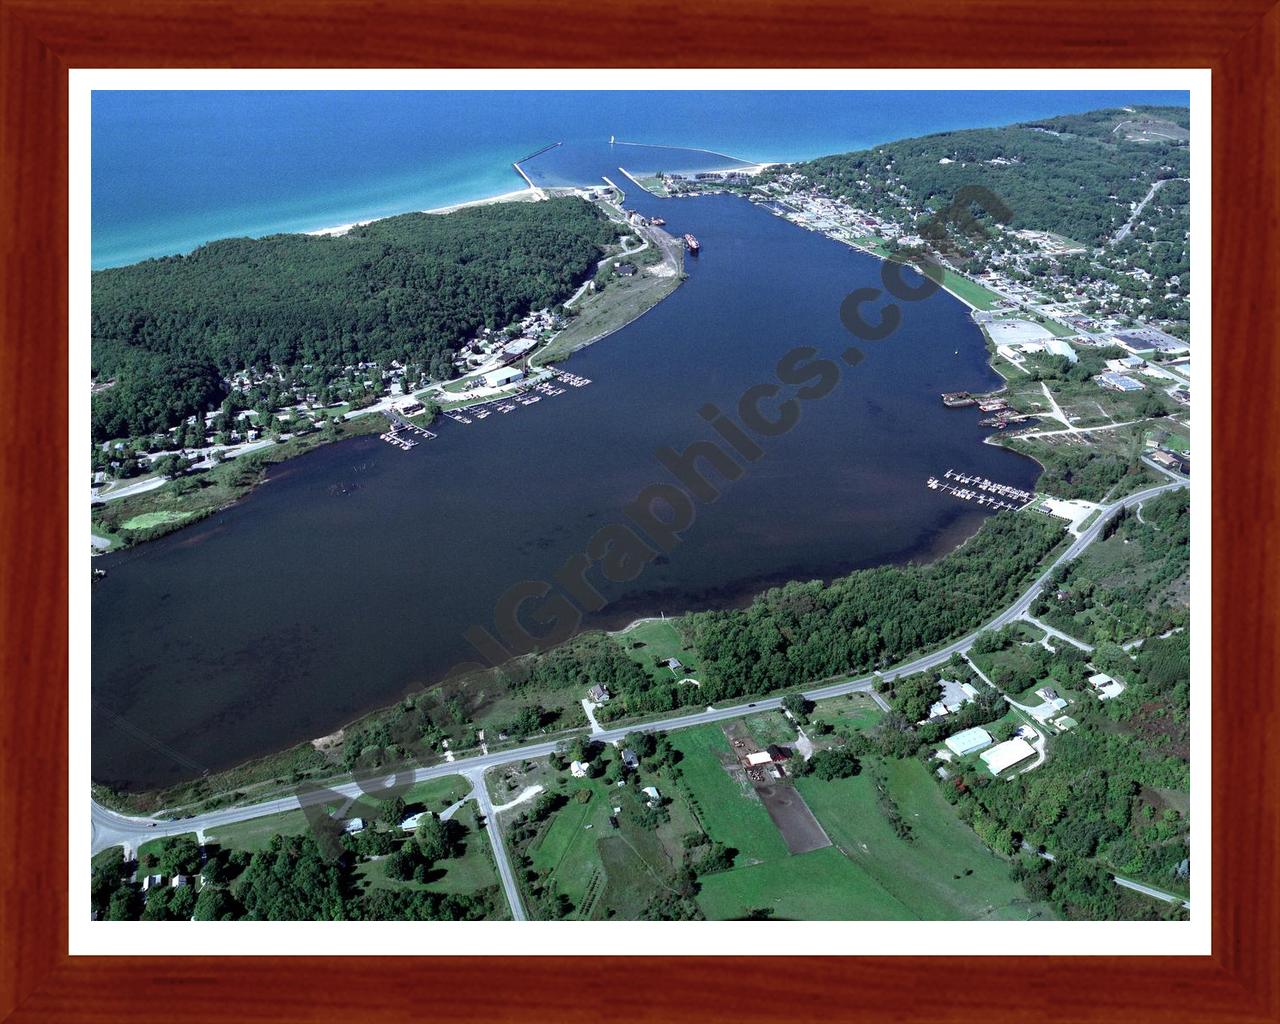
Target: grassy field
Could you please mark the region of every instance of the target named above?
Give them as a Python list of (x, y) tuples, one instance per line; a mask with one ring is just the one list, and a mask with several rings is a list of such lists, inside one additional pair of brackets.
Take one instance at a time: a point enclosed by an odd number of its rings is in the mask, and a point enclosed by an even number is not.
[(793, 745), (798, 739), (796, 726), (779, 711), (770, 711), (760, 714), (750, 716), (742, 720), (742, 724), (753, 740), (763, 748), (773, 744), (788, 746)]
[(277, 834), (289, 836), (300, 835), (310, 830), (310, 823), (302, 810), (294, 810), (206, 830), (206, 839), (228, 849), (235, 849), (253, 852), (264, 849), (268, 846), (273, 836)]
[(914, 759), (882, 762), (889, 795), (912, 830), (912, 842), (899, 838), (877, 803), (873, 764), (867, 764), (855, 778), (825, 782), (812, 777), (799, 779), (796, 785), (840, 851), (918, 918), (929, 920), (1022, 920), (1052, 917), (1048, 906), (1030, 903), (1020, 886), (1008, 878), (1009, 864), (988, 850), (947, 804), (925, 766)]
[(956, 295), (963, 301), (977, 309), (986, 311), (994, 308), (1003, 301), (1001, 297), (968, 278), (943, 267), (941, 284)]
[[(657, 620), (644, 622), (614, 635), (629, 657), (647, 670), (654, 679), (668, 682), (687, 677), (697, 678), (699, 660), (695, 651), (683, 644), (675, 627), (671, 621)], [(655, 659), (666, 659), (676, 657), (685, 668), (679, 675), (674, 675), (671, 670), (655, 664)]]
[(780, 834), (749, 784), (736, 782), (722, 767), (721, 757), (731, 758), (729, 743), (718, 725), (707, 725), (671, 734), (673, 744), (685, 756), (679, 765), (681, 776), (695, 804), (694, 809), (706, 832), (714, 839), (736, 850), (735, 867), (785, 858), (787, 850)]
[(706, 917), (715, 920), (730, 920), (743, 917), (753, 910), (768, 910), (777, 919), (816, 920), (908, 920), (914, 917), (910, 910), (833, 846), (796, 856), (703, 877), (697, 900)]
[(636, 274), (633, 278), (614, 278), (602, 292), (584, 294), (573, 307), (579, 312), (569, 325), (537, 354), (537, 364), (542, 365), (559, 360), (629, 323), (674, 291), (682, 279), (676, 276), (661, 276), (648, 272)]
[(824, 721), (837, 728), (857, 730), (866, 730), (871, 728), (881, 720), (883, 713), (868, 695), (860, 693), (832, 698), (817, 702), (810, 716), (814, 720)]
[(135, 516), (121, 523), (119, 528), (123, 530), (130, 530), (147, 529), (157, 526), (178, 523), (190, 517), (194, 513), (165, 510), (145, 513)]
[(470, 781), (460, 775), (451, 775), (418, 783), (405, 792), (403, 797), (407, 806), (421, 805), (425, 809), (438, 812), (466, 796), (472, 789)]

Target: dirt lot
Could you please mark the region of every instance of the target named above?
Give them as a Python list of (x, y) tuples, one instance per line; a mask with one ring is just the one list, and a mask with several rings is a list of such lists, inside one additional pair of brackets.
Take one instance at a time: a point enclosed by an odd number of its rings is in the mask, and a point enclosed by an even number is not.
[(789, 784), (758, 785), (754, 787), (770, 817), (778, 828), (790, 853), (794, 855), (811, 851), (832, 845), (831, 841), (797, 790)]

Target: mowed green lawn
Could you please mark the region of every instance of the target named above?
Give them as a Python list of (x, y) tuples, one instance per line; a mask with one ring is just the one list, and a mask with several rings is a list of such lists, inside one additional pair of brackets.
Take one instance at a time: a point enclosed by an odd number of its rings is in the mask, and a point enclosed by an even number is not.
[[(697, 678), (698, 660), (695, 652), (683, 645), (676, 629), (669, 621), (658, 620), (645, 622), (616, 635), (615, 639), (622, 645), (628, 656), (648, 671), (653, 678), (665, 681), (674, 681), (687, 676)], [(687, 669), (682, 673), (674, 675), (670, 669), (655, 666), (654, 658), (666, 659), (676, 657)]]
[(991, 310), (1003, 299), (999, 296), (973, 281), (946, 268), (942, 268), (941, 284), (964, 301), (980, 310)]
[(209, 829), (205, 831), (207, 840), (227, 849), (235, 849), (253, 852), (266, 849), (274, 835), (295, 836), (309, 831), (311, 826), (304, 811), (294, 810)]
[(786, 846), (764, 807), (748, 784), (740, 784), (730, 777), (721, 764), (720, 755), (729, 756), (732, 751), (719, 725), (708, 725), (671, 734), (672, 743), (684, 756), (678, 765), (685, 784), (696, 803), (695, 810), (703, 827), (712, 839), (738, 851), (734, 862), (737, 867), (788, 857)]
[(915, 914), (833, 846), (806, 853), (702, 877), (697, 901), (706, 917), (713, 920), (744, 918), (751, 910), (769, 909), (775, 918), (803, 920), (911, 920)]
[(418, 783), (410, 787), (403, 795), (406, 805), (412, 808), (419, 805), (423, 808), (437, 813), (466, 796), (472, 789), (471, 782), (461, 775), (451, 775)]
[(1046, 919), (1054, 916), (1049, 906), (1029, 902), (1021, 886), (1009, 879), (1010, 864), (989, 851), (946, 802), (925, 766), (913, 759), (881, 762), (890, 793), (904, 820), (912, 826), (914, 841), (899, 839), (878, 805), (869, 763), (855, 778), (825, 782), (812, 777), (797, 780), (797, 787), (837, 847), (862, 871), (905, 906), (914, 917), (929, 920), (1011, 920)]
[(832, 698), (817, 702), (810, 716), (814, 720), (822, 720), (835, 727), (858, 730), (868, 730), (878, 723), (884, 714), (870, 697), (860, 693), (851, 695)]

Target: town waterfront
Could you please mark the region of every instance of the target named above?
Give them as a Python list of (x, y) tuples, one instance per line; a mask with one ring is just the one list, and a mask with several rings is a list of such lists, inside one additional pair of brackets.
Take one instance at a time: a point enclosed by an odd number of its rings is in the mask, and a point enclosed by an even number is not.
[[(93, 604), (94, 779), (123, 788), (153, 789), (317, 737), (426, 685), (477, 653), (462, 639), (469, 627), (493, 625), (495, 602), (513, 583), (548, 579), (647, 485), (675, 481), (654, 452), (716, 437), (698, 411), (710, 402), (731, 414), (747, 387), (773, 381), (776, 361), (796, 346), (811, 345), (836, 362), (851, 340), (837, 314), (848, 291), (880, 285), (880, 262), (731, 195), (664, 201), (632, 190), (627, 204), (703, 241), (701, 256), (687, 259), (688, 281), (651, 312), (563, 365), (592, 384), (467, 425), (442, 419), (437, 438), (404, 453), (371, 437), (339, 442), (275, 467), (268, 483), (238, 505), (174, 535), (99, 561), (108, 575), (95, 585)], [(828, 397), (805, 404), (801, 423), (783, 437), (760, 440), (766, 453), (733, 482), (712, 477), (721, 497), (698, 507), (697, 521), (671, 555), (659, 558), (630, 584), (611, 584), (591, 575), (610, 603), (583, 626), (615, 628), (638, 616), (741, 603), (772, 583), (834, 576), (857, 567), (938, 556), (974, 533), (987, 512), (926, 487), (927, 478), (951, 468), (1032, 490), (1038, 469), (1032, 461), (982, 443), (977, 411), (944, 409), (940, 392), (995, 388), (982, 337), (962, 303), (940, 292), (925, 301), (902, 304), (903, 324), (889, 339), (873, 344)]]

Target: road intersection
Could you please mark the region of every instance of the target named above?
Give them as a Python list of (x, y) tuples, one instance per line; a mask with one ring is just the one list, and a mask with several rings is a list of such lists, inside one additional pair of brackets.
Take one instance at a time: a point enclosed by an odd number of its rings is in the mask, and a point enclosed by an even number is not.
[[(568, 741), (563, 737), (402, 771), (372, 780), (352, 780), (245, 806), (229, 807), (179, 819), (128, 817), (91, 801), (91, 847), (93, 854), (117, 845), (135, 851), (140, 844), (154, 838), (214, 830), (220, 826), (347, 799), (351, 801), (447, 775), (462, 774), (474, 783), (475, 795), (488, 830), (500, 876), (515, 919), (524, 920), (524, 912), (484, 777), (488, 769), (548, 756)], [(1169, 482), (1139, 491), (1105, 506), (1092, 524), (1082, 532), (1016, 600), (983, 626), (936, 650), (912, 661), (856, 678), (835, 681), (803, 690), (807, 699), (816, 700), (860, 692), (878, 697), (875, 687), (882, 682), (944, 665), (953, 655), (966, 652), (981, 632), (1000, 628), (1026, 616), (1052, 573), (1077, 557), (1097, 539), (1113, 514), (1123, 507), (1133, 507), (1160, 494), (1187, 486), (1187, 480), (1177, 477)], [(751, 715), (781, 707), (782, 697), (776, 696), (736, 705), (700, 711), (591, 733), (594, 740), (610, 743), (634, 732), (674, 731)]]

